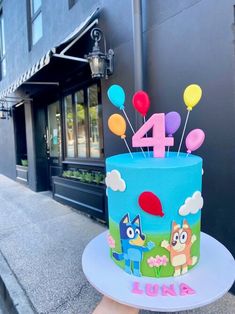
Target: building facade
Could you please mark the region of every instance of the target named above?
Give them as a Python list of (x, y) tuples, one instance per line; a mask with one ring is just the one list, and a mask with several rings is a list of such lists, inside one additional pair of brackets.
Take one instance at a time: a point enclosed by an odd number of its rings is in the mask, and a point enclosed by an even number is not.
[[(151, 113), (158, 112), (178, 111), (184, 120), (186, 112), (182, 99), (182, 94), (185, 87), (192, 83), (197, 83), (203, 88), (203, 97), (200, 104), (191, 115), (188, 130), (198, 127), (206, 131), (206, 142), (198, 152), (204, 159), (203, 191), (205, 202), (202, 218), (202, 229), (224, 243), (234, 254), (234, 249), (235, 195), (232, 190), (235, 185), (235, 168), (234, 164), (235, 138), (233, 127), (235, 120), (234, 89), (234, 1), (192, 0), (150, 0), (146, 1), (126, 0), (62, 0), (58, 1), (28, 0), (13, 1), (3, 0), (1, 4), (1, 79), (0, 84), (1, 104), (11, 108), (11, 117), (0, 120), (0, 173), (25, 183), (34, 191), (42, 191), (54, 189), (54, 195), (56, 199), (82, 209), (91, 214), (96, 213), (99, 218), (105, 219), (105, 190), (102, 184), (89, 185), (89, 181), (95, 178), (99, 181), (105, 171), (105, 157), (126, 151), (124, 143), (108, 131), (107, 120), (109, 115), (118, 111), (110, 103), (107, 97), (107, 90), (111, 84), (120, 84), (126, 91), (126, 111), (136, 129), (140, 122), (131, 104), (132, 95), (139, 87), (148, 92), (151, 100)], [(90, 36), (91, 27), (99, 27), (105, 36), (107, 47), (114, 49), (114, 72), (106, 79), (91, 78), (89, 64), (54, 56), (62, 53), (75, 38), (79, 38), (65, 53), (69, 55), (82, 58), (91, 51), (94, 43)], [(86, 187), (76, 186), (75, 180), (68, 186), (61, 176), (72, 176), (83, 176)], [(131, 131), (128, 127), (126, 139), (131, 140)], [(178, 144), (181, 132), (175, 137)], [(80, 192), (82, 199), (76, 197)], [(100, 43), (104, 49), (102, 39)]]

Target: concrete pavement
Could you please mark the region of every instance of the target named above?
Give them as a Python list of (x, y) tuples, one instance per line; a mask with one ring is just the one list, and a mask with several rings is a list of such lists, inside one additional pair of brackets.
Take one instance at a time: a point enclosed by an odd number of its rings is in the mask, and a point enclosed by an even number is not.
[[(9, 295), (8, 302), (9, 307), (14, 306), (20, 314), (40, 313), (45, 314), (55, 313), (60, 314), (90, 314), (100, 299), (100, 295), (86, 280), (82, 272), (81, 261), (82, 253), (87, 243), (95, 236), (105, 230), (104, 226), (77, 212), (52, 200), (49, 193), (35, 193), (23, 186), (5, 177), (0, 174), (0, 276), (5, 284)], [(227, 293), (223, 298), (209, 306), (197, 310), (184, 312), (192, 314), (206, 313), (231, 314), (235, 313), (235, 297)], [(154, 312), (141, 311), (141, 314), (149, 314)]]

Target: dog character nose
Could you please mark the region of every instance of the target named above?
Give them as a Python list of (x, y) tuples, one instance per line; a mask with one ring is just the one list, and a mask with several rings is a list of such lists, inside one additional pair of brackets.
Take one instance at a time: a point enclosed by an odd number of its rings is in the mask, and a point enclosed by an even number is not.
[(141, 239), (144, 240), (145, 240), (145, 235), (144, 234), (140, 234)]
[(177, 241), (172, 241), (172, 246), (175, 246), (177, 243)]

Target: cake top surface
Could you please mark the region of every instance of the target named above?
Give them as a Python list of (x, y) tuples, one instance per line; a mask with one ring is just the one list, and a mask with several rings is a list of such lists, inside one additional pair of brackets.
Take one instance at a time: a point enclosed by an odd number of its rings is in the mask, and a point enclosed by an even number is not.
[(192, 154), (188, 155), (184, 153), (180, 153), (178, 157), (176, 152), (170, 152), (166, 158), (152, 158), (154, 153), (150, 152), (150, 156), (145, 158), (141, 152), (135, 152), (137, 153), (132, 153), (134, 158), (132, 159), (129, 153), (115, 155), (106, 159), (106, 164), (112, 164), (112, 166), (118, 165), (122, 164), (129, 168), (136, 167), (144, 169), (155, 168), (160, 168), (164, 169), (173, 168), (179, 168), (187, 166), (192, 166), (199, 163), (202, 163), (202, 158), (198, 156)]

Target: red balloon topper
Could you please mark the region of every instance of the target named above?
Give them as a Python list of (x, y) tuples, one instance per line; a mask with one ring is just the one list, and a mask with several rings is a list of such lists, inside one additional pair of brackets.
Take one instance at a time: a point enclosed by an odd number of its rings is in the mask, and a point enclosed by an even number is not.
[(163, 217), (164, 215), (164, 213), (162, 211), (162, 207), (160, 199), (153, 193), (151, 192), (146, 191), (142, 193), (141, 193), (138, 200), (139, 205), (143, 211), (144, 211), (152, 215)]
[(143, 91), (138, 91), (133, 95), (132, 102), (135, 109), (144, 117), (145, 117), (148, 111), (150, 106), (150, 102), (149, 97), (147, 93)]

